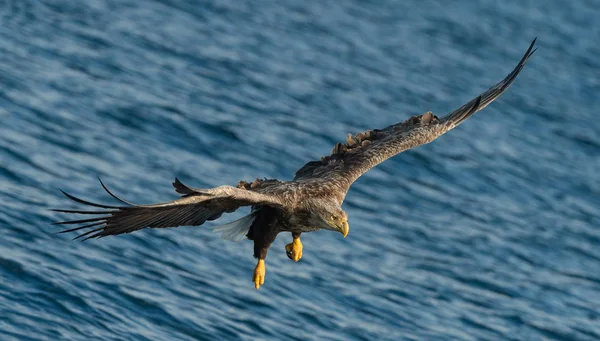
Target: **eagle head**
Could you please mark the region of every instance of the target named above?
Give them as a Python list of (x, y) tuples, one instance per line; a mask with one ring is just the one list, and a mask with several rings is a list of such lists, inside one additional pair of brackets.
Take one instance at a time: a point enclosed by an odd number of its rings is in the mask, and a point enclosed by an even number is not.
[(337, 205), (330, 201), (318, 200), (318, 203), (314, 203), (310, 209), (311, 213), (312, 213), (309, 220), (310, 225), (323, 229), (335, 231), (341, 233), (345, 238), (349, 231), (348, 218), (347, 214)]

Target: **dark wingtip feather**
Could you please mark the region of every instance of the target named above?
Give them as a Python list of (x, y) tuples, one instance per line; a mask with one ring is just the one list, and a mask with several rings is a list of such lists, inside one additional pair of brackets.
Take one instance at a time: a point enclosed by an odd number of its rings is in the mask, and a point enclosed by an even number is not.
[(62, 209), (49, 209), (50, 211), (64, 213), (84, 214), (107, 214), (109, 213), (116, 212), (116, 210), (96, 211), (73, 210)]
[(534, 50), (534, 46), (537, 40), (537, 37), (535, 37), (531, 43), (525, 54), (523, 56), (519, 63), (519, 66), (523, 67), (526, 62), (533, 54), (538, 49), (537, 46)]
[(102, 208), (113, 209), (120, 209), (121, 207), (116, 206), (112, 206), (100, 204), (93, 203), (76, 197), (69, 194), (62, 190), (60, 190), (66, 197), (76, 202), (91, 206)]
[[(98, 230), (94, 231), (90, 231), (90, 233), (95, 231), (96, 233), (93, 234), (81, 240), (83, 242), (93, 238), (99, 239), (107, 236), (111, 234), (107, 234), (103, 231), (101, 231), (97, 229)], [(80, 236), (81, 237), (84, 235)], [(97, 232), (96, 231), (99, 231)]]
[(482, 98), (480, 94), (473, 102), (473, 103), (468, 110), (465, 110), (463, 114), (453, 119), (454, 120), (456, 125), (460, 124), (471, 116), (476, 112), (479, 110)]
[(466, 114), (464, 118), (461, 119), (461, 121), (469, 117), (478, 111), (480, 105), (482, 100), (482, 96), (480, 94), (475, 100), (475, 101), (470, 109)]
[[(82, 226), (69, 229), (56, 232), (55, 234), (59, 234), (72, 232), (87, 228), (88, 228), (100, 225), (106, 223), (103, 221), (99, 221), (101, 222), (97, 222), (90, 224)], [(104, 228), (103, 226), (102, 228)]]
[(104, 220), (111, 216), (101, 216), (103, 217), (97, 217), (88, 219), (74, 220), (70, 221), (56, 222), (52, 224), (54, 225), (66, 225), (84, 223), (96, 221)]
[(456, 126), (461, 123), (467, 118), (473, 115), (475, 112), (484, 108), (496, 99), (510, 87), (524, 67), (529, 59), (538, 48), (534, 49), (534, 45), (537, 40), (537, 36), (531, 43), (527, 50), (520, 60), (516, 67), (502, 80), (483, 93), (477, 98), (469, 102), (446, 116), (442, 120), (442, 122), (447, 122), (452, 124), (452, 126)]
[[(102, 227), (96, 228), (79, 235), (73, 238), (72, 240), (76, 240), (93, 233), (96, 232), (100, 231), (104, 229), (103, 225)], [(91, 236), (81, 240), (82, 242), (97, 234), (97, 233)], [(103, 233), (101, 232), (100, 232), (98, 233)]]
[(127, 205), (134, 206), (138, 206), (135, 204), (125, 200), (118, 197), (107, 188), (98, 175), (97, 177), (100, 183), (103, 188), (110, 196), (119, 201)]

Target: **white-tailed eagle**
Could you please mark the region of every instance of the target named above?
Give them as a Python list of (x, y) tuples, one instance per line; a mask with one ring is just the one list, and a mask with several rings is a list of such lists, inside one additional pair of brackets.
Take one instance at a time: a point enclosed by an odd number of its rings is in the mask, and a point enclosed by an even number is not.
[(288, 257), (297, 262), (302, 256), (301, 233), (324, 229), (339, 232), (345, 237), (349, 232), (348, 217), (341, 207), (347, 192), (354, 181), (374, 166), (408, 149), (431, 142), (460, 124), (500, 96), (514, 81), (534, 52), (535, 39), (515, 68), (501, 81), (459, 108), (440, 118), (429, 112), (411, 118), (383, 129), (375, 129), (354, 135), (348, 134), (345, 143), (337, 143), (330, 154), (316, 161), (310, 161), (296, 172), (294, 179), (290, 181), (267, 179), (250, 182), (241, 181), (235, 186), (221, 186), (209, 189), (199, 189), (188, 187), (175, 178), (174, 184), (175, 190), (183, 196), (176, 200), (157, 204), (145, 205), (132, 204), (117, 197), (101, 183), (104, 189), (122, 204), (118, 206), (99, 204), (83, 200), (63, 192), (69, 198), (81, 204), (98, 208), (97, 210), (75, 210), (57, 209), (58, 212), (87, 215), (92, 218), (64, 221), (56, 224), (75, 224), (82, 225), (61, 232), (87, 231), (75, 238), (96, 238), (133, 232), (147, 227), (158, 228), (201, 225), (207, 221), (219, 218), (223, 213), (232, 212), (241, 207), (251, 206), (250, 214), (231, 223), (215, 228), (227, 239), (240, 240), (245, 236), (254, 242), (254, 256), (258, 261), (252, 279), (257, 289), (265, 282), (265, 260), (269, 246), (280, 232), (291, 232), (294, 241), (285, 247)]

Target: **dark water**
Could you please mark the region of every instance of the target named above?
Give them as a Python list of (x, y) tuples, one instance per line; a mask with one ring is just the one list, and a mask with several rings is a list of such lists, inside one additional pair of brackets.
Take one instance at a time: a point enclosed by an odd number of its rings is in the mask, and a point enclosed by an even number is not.
[[(600, 340), (600, 96), (600, 6), (597, 1), (421, 1), (132, 1), (50, 1), (0, 0), (0, 340)], [(49, 223), (62, 218), (46, 209), (53, 207), (74, 207), (58, 190), (110, 203), (94, 177), (99, 174), (114, 191), (135, 202), (148, 203), (175, 199), (170, 183), (175, 176), (196, 187), (209, 187), (262, 177), (288, 179), (307, 161), (322, 156), (349, 133), (384, 126), (428, 110), (444, 115), (508, 74), (535, 35), (540, 48), (515, 84), (503, 97), (457, 129), (433, 143), (400, 155), (368, 173), (353, 186), (344, 205), (352, 228), (347, 240), (329, 231), (303, 235), (304, 257), (298, 264), (288, 260), (283, 251), (291, 236), (282, 234), (270, 249), (265, 286), (257, 292), (250, 281), (254, 262), (251, 242), (235, 243), (222, 240), (205, 227), (153, 230), (83, 243), (73, 242)]]

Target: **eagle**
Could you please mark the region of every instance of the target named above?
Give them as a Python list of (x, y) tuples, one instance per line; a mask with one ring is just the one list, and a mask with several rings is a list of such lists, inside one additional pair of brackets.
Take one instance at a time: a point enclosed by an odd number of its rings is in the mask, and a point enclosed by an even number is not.
[(92, 216), (88, 218), (54, 223), (60, 225), (76, 225), (59, 233), (80, 231), (85, 232), (73, 238), (84, 240), (134, 232), (147, 227), (164, 228), (183, 226), (198, 226), (221, 217), (223, 213), (233, 212), (242, 207), (250, 206), (249, 214), (235, 221), (213, 228), (226, 239), (240, 241), (245, 236), (254, 243), (254, 257), (258, 260), (252, 278), (256, 290), (264, 284), (266, 271), (265, 261), (269, 247), (280, 232), (291, 232), (292, 242), (285, 246), (286, 255), (295, 262), (301, 259), (303, 248), (300, 238), (302, 233), (317, 231), (322, 229), (338, 232), (346, 237), (349, 231), (348, 216), (341, 206), (350, 187), (360, 176), (376, 165), (406, 150), (431, 142), (462, 123), (478, 111), (486, 107), (508, 89), (534, 52), (535, 38), (516, 67), (501, 81), (459, 108), (440, 118), (431, 112), (411, 117), (404, 121), (381, 129), (374, 129), (346, 137), (345, 143), (337, 143), (329, 155), (307, 163), (295, 173), (293, 180), (259, 179), (249, 182), (241, 181), (235, 186), (226, 185), (205, 189), (188, 187), (176, 178), (172, 184), (181, 197), (175, 200), (161, 203), (144, 205), (134, 204), (116, 196), (99, 180), (104, 190), (121, 204), (105, 205), (84, 200), (62, 191), (66, 197), (80, 204), (96, 208), (84, 210), (53, 209), (58, 212)]

